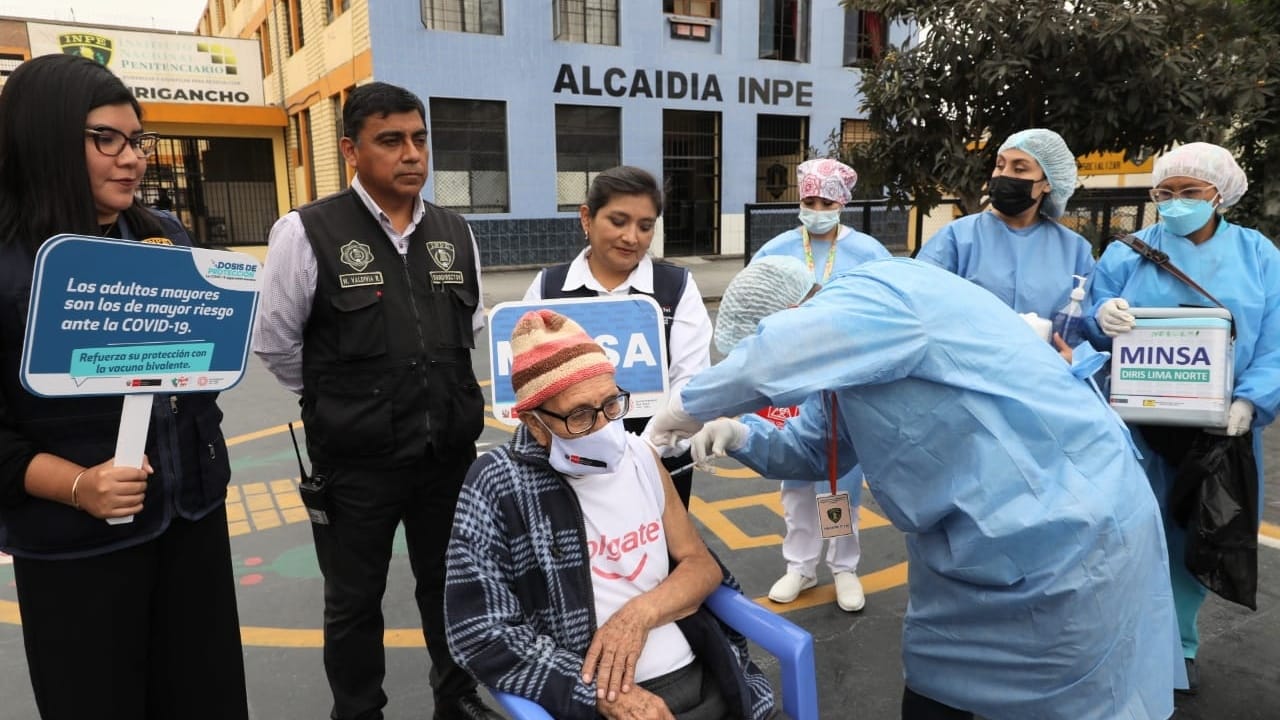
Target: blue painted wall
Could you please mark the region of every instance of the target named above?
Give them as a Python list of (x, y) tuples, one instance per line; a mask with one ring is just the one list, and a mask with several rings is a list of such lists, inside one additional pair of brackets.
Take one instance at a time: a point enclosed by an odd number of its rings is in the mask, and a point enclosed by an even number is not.
[[(567, 219), (573, 214), (556, 212), (555, 104), (602, 105), (622, 108), (622, 161), (662, 174), (662, 113), (664, 109), (719, 111), (722, 117), (721, 208), (723, 215), (740, 217), (743, 204), (756, 201), (756, 123), (758, 114), (808, 115), (810, 145), (821, 149), (829, 132), (839, 129), (841, 118), (859, 118), (858, 72), (841, 67), (845, 11), (836, 0), (812, 0), (809, 63), (758, 59), (759, 3), (755, 0), (721, 2), (721, 17), (712, 31), (711, 43), (672, 39), (667, 18), (656, 0), (621, 1), (618, 47), (554, 41), (552, 3), (548, 0), (504, 0), (503, 36), (426, 30), (422, 23), (418, 0), (377, 0), (369, 3), (374, 78), (410, 88), (427, 102), (432, 97), (468, 98), (506, 101), (507, 112), (510, 213), (468, 216), (474, 221), (505, 219)], [(613, 77), (613, 88), (630, 87), (638, 70), (645, 70), (652, 85), (658, 71), (699, 75), (700, 98), (612, 97), (603, 91), (605, 69), (623, 69), (626, 78)], [(739, 99), (739, 76), (811, 84), (811, 106), (799, 106), (794, 96), (771, 106)], [(597, 96), (555, 90), (562, 64), (571, 65), (580, 93), (585, 89), (584, 66), (591, 68), (591, 85), (603, 92)], [(709, 75), (715, 74), (723, 100), (701, 98)], [(432, 198), (435, 189), (429, 180), (425, 193)]]

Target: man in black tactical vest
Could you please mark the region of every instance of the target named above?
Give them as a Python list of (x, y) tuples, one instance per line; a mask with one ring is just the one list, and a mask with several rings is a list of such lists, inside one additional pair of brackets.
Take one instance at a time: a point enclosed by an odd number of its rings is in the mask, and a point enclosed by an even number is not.
[(384, 83), (370, 83), (352, 91), (343, 109), (342, 156), (357, 171), (350, 188), (287, 213), (272, 229), (254, 343), (255, 352), (285, 387), (300, 394), (312, 472), (302, 489), (311, 517), (318, 562), (325, 578), (324, 664), (334, 699), (332, 719), (382, 719), (385, 665), (381, 606), (396, 528), (403, 521), (428, 650), (437, 719), (500, 717), (478, 699), (474, 681), (450, 658), (443, 626), (443, 563), (458, 494), (483, 425), (483, 398), (470, 365), (475, 333), (484, 323), (476, 244), (463, 218), (422, 200), (428, 156), (424, 106), (410, 91)]

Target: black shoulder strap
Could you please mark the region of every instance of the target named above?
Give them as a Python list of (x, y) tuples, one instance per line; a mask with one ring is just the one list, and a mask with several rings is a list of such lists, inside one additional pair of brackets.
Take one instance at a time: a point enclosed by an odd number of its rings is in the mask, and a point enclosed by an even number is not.
[(570, 263), (546, 267), (542, 274), (541, 298), (546, 299), (556, 299), (574, 297), (595, 297), (597, 293), (584, 286), (567, 291), (563, 289), (570, 267)]
[[(1112, 238), (1127, 246), (1140, 256), (1151, 262), (1211, 301), (1219, 308), (1227, 311), (1230, 316), (1230, 311), (1223, 303), (1193, 280), (1170, 261), (1168, 254), (1150, 246), (1132, 234), (1118, 234)], [(1233, 317), (1231, 327), (1231, 336), (1233, 340), (1237, 337)]]
[(671, 330), (673, 325), (675, 312), (684, 293), (689, 273), (686, 268), (665, 262), (652, 261), (654, 293), (650, 294), (631, 288), (631, 294), (644, 294), (652, 296), (660, 307), (663, 315), (665, 337), (668, 350), (668, 365), (670, 364), (671, 350)]
[(1171, 263), (1167, 254), (1150, 246), (1132, 234), (1123, 234), (1114, 236), (1114, 239), (1124, 244), (1141, 256), (1161, 268), (1211, 301), (1220, 308), (1226, 310), (1226, 306), (1177, 267)]

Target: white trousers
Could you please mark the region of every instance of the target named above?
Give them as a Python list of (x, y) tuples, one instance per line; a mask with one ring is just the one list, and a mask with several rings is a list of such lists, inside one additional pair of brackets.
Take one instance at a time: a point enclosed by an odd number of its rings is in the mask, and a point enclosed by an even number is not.
[[(781, 492), (781, 503), (783, 507), (786, 533), (782, 546), (783, 557), (787, 562), (787, 570), (811, 578), (816, 578), (817, 565), (822, 553), (822, 539), (816, 500), (820, 483), (796, 483), (797, 487), (782, 487)], [(833, 574), (840, 572), (856, 572), (860, 556), (860, 544), (858, 527), (857, 507), (854, 506), (853, 534), (830, 539), (827, 546), (826, 563)]]

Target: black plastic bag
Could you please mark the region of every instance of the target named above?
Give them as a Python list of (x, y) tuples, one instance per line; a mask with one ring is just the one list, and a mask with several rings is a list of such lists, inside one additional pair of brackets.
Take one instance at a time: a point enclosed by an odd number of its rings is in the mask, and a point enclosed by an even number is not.
[(1200, 433), (1192, 441), (1178, 468), (1169, 501), (1173, 519), (1187, 530), (1184, 560), (1189, 571), (1210, 590), (1224, 599), (1256, 610), (1258, 507), (1258, 479), (1251, 432), (1236, 438)]

